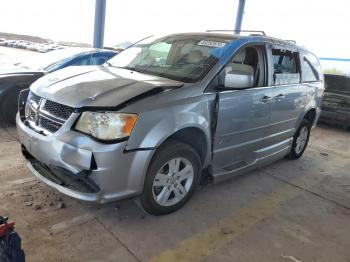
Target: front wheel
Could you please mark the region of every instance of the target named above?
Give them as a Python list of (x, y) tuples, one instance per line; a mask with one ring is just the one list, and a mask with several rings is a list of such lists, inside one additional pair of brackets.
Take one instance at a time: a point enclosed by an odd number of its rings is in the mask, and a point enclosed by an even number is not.
[(14, 126), (15, 122), (16, 114), (18, 110), (18, 100), (20, 91), (24, 89), (21, 87), (13, 87), (10, 91), (0, 97), (1, 98), (0, 105), (0, 122), (1, 120), (0, 126), (3, 127)]
[(170, 213), (175, 211), (182, 207), (191, 197), (199, 181), (201, 170), (201, 162), (199, 157), (195, 150), (190, 145), (175, 141), (169, 141), (160, 147), (155, 154), (148, 169), (143, 192), (141, 196), (141, 203), (144, 209), (149, 213), (153, 215), (161, 215)]
[(289, 152), (288, 158), (293, 159), (297, 159), (301, 157), (305, 150), (307, 146), (309, 140), (311, 128), (311, 125), (309, 121), (305, 119), (303, 119), (295, 134), (293, 138), (293, 141), (290, 153)]

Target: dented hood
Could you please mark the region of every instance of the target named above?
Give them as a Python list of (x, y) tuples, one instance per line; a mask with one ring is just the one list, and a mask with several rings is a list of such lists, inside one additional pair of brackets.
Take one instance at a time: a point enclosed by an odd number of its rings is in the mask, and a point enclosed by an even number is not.
[(77, 108), (88, 106), (101, 106), (105, 107), (112, 106), (116, 106), (135, 97), (151, 91), (156, 88), (162, 87), (166, 89), (180, 87), (184, 83), (176, 81), (119, 68), (100, 66), (81, 66), (77, 67), (69, 67), (44, 76), (32, 84), (30, 88), (32, 92), (47, 99), (66, 105)]

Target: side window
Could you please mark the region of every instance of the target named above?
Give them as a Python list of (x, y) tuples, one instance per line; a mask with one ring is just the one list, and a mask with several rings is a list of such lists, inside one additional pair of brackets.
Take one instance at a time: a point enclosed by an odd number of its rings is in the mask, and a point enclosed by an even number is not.
[(302, 54), (302, 81), (305, 82), (311, 82), (318, 81), (322, 80), (322, 76), (320, 64), (318, 60), (314, 55), (310, 54)]
[(229, 73), (231, 71), (238, 71), (247, 73), (253, 76), (253, 87), (260, 87), (265, 86), (265, 68), (264, 57), (265, 51), (264, 47), (258, 46), (252, 46), (241, 49), (237, 52), (235, 54), (226, 66), (225, 69), (226, 73)]
[(104, 55), (106, 54), (100, 53), (95, 53), (97, 54), (93, 54), (91, 61), (91, 65), (101, 65), (105, 63), (107, 59), (108, 58)]
[(104, 52), (102, 53), (101, 52), (93, 54), (92, 58), (91, 65), (101, 65), (103, 64), (114, 56), (115, 56), (115, 53), (109, 52)]
[(272, 49), (272, 57), (274, 66), (273, 77), (274, 81), (274, 85), (293, 84), (300, 83), (300, 74), (299, 53), (280, 49)]
[(91, 63), (91, 55), (89, 54), (90, 55), (86, 55), (79, 57), (74, 58), (69, 64), (69, 66), (77, 66), (90, 65)]
[(44, 69), (46, 70), (46, 71), (50, 73), (63, 68), (67, 66), (67, 61), (70, 59), (65, 59), (63, 60), (62, 60), (51, 65)]

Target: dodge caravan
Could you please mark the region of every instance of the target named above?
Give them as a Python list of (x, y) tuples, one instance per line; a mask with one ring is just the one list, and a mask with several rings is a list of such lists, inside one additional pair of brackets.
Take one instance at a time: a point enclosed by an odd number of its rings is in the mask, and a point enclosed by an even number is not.
[(31, 85), (30, 90), (21, 94), (16, 122), (24, 156), (32, 173), (48, 185), (69, 196), (90, 202), (103, 203), (127, 198), (138, 197), (144, 209), (154, 215), (170, 213), (182, 207), (190, 198), (200, 181), (221, 181), (268, 164), (284, 157), (296, 159), (302, 155), (308, 143), (311, 128), (317, 123), (324, 90), (323, 77), (318, 59), (315, 55), (294, 43), (256, 34), (247, 36), (215, 32), (188, 33), (149, 38), (125, 50), (102, 66), (70, 67), (42, 77)]

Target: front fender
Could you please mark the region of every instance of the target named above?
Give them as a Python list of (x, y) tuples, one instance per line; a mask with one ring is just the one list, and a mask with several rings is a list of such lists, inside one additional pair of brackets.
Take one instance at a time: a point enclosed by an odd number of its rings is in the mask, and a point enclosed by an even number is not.
[(178, 104), (174, 106), (170, 105), (167, 107), (142, 113), (139, 116), (136, 124), (129, 139), (126, 149), (128, 150), (154, 148), (159, 147), (163, 142), (173, 134), (180, 130), (188, 127), (200, 129), (205, 135), (209, 146), (210, 146), (210, 124), (211, 106), (212, 98), (207, 97), (202, 100), (199, 96), (196, 100), (188, 103)]

